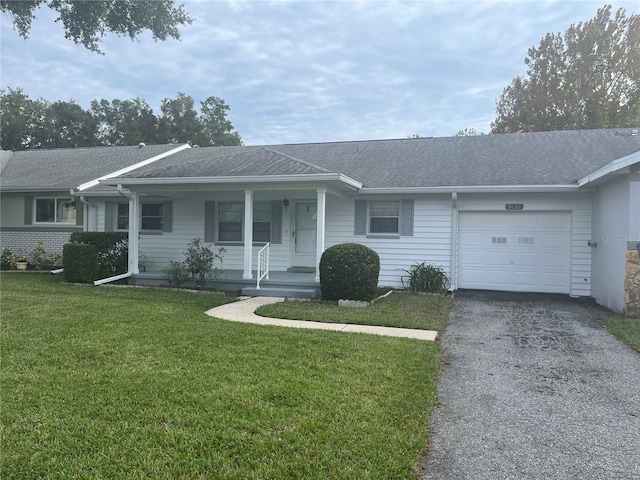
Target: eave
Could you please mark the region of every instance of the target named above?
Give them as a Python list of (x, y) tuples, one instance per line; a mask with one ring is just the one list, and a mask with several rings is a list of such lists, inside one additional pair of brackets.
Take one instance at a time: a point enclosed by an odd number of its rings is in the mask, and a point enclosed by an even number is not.
[(578, 180), (578, 185), (581, 187), (588, 184), (592, 184), (603, 183), (600, 181), (606, 181), (605, 177), (619, 173), (624, 173), (626, 168), (637, 163), (640, 163), (640, 151), (638, 151), (610, 162), (602, 167)]

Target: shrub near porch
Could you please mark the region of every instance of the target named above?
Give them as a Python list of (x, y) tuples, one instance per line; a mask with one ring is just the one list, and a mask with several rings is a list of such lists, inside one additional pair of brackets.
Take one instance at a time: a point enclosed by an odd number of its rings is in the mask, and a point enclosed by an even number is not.
[(57, 276), (3, 274), (1, 296), (3, 310), (1, 390), (2, 455), (0, 469), (1, 478), (151, 478), (290, 479), (417, 478), (419, 461), (427, 443), (428, 416), (435, 399), (435, 381), (440, 362), (439, 343), (356, 334), (264, 327), (216, 320), (206, 316), (205, 310), (227, 301), (224, 297), (203, 293), (135, 288), (60, 285)]

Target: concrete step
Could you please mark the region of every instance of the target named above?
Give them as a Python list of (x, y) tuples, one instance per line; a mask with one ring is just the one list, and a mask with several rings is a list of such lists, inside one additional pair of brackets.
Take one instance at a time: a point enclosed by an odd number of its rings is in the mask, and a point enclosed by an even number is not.
[(242, 294), (246, 296), (257, 297), (277, 297), (300, 298), (314, 298), (318, 296), (318, 292), (316, 288), (292, 287), (277, 287), (263, 286), (259, 289), (252, 287), (248, 287), (242, 288)]

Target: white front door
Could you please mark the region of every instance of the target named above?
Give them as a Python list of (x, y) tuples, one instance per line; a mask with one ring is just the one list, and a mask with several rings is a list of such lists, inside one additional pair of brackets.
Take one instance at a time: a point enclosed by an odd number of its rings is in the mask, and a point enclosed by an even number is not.
[(316, 267), (316, 249), (317, 227), (317, 202), (298, 201), (294, 202), (292, 228), (292, 267)]

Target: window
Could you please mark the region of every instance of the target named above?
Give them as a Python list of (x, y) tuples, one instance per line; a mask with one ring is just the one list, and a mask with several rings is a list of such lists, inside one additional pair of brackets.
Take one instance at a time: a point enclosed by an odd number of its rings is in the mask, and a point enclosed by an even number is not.
[(253, 242), (270, 242), (271, 238), (272, 205), (269, 203), (260, 203), (258, 204), (254, 204), (253, 219)]
[(128, 230), (129, 222), (129, 207), (128, 203), (119, 203), (117, 206), (116, 230)]
[(35, 222), (40, 223), (76, 223), (76, 202), (70, 198), (39, 198), (35, 200)]
[(243, 202), (222, 202), (219, 204), (218, 241), (223, 242), (242, 242), (243, 237), (242, 232), (243, 210)]
[(354, 235), (391, 236), (414, 236), (414, 200), (410, 199), (374, 201), (355, 199), (354, 224)]
[(382, 234), (389, 233), (398, 234), (399, 232), (400, 206), (398, 201), (371, 201), (369, 211), (369, 232)]
[[(281, 221), (279, 212), (282, 207), (280, 202), (263, 202), (259, 203), (254, 203), (253, 212), (253, 226), (252, 230), (253, 242), (260, 243), (270, 242), (281, 243), (281, 236), (279, 233), (281, 229)], [(218, 206), (217, 229), (217, 242), (231, 242), (242, 243), (244, 239), (244, 202), (220, 202)], [(211, 236), (205, 232), (205, 238), (211, 238)]]
[(141, 230), (156, 231), (163, 231), (163, 203), (141, 203)]

